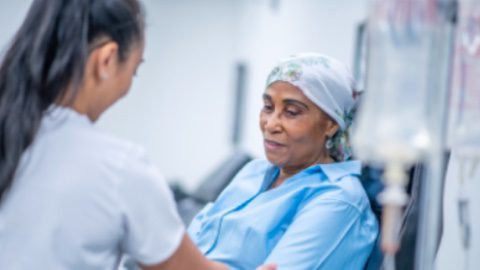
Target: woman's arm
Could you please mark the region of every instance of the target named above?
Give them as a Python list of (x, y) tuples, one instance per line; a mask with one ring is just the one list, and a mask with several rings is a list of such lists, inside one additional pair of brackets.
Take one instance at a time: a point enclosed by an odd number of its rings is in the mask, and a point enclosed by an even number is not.
[(297, 214), (294, 220), (267, 258), (265, 262), (276, 262), (281, 269), (363, 269), (364, 264), (370, 253), (377, 235), (378, 228), (375, 218), (362, 219), (362, 211), (351, 204), (341, 201), (321, 198), (319, 197), (305, 205)]

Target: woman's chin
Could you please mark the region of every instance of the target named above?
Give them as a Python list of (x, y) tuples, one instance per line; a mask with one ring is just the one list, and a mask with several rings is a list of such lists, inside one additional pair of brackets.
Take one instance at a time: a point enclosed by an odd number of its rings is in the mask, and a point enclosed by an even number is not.
[(278, 154), (274, 154), (267, 152), (265, 152), (266, 159), (272, 164), (277, 166), (282, 167), (282, 166), (285, 162), (285, 157), (283, 156), (279, 156)]

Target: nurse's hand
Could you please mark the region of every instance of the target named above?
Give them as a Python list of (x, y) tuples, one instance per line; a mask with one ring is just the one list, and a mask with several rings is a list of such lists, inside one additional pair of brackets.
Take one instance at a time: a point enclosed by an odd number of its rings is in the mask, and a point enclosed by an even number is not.
[(268, 265), (264, 265), (257, 268), (256, 270), (276, 270), (277, 268), (276, 264), (266, 264)]

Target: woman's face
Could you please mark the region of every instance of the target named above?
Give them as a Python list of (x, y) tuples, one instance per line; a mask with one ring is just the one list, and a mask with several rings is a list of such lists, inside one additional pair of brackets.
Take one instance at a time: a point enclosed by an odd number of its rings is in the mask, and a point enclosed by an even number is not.
[(117, 100), (127, 94), (131, 86), (133, 79), (137, 72), (138, 68), (143, 61), (144, 44), (143, 43), (138, 44), (132, 48), (126, 60), (119, 62), (119, 64), (116, 75), (114, 80), (112, 80), (114, 85), (113, 88), (117, 90), (115, 94)]
[(93, 122), (107, 109), (127, 93), (130, 88), (134, 76), (140, 64), (143, 60), (144, 42), (140, 41), (133, 45), (125, 59), (121, 62), (118, 56), (118, 47), (116, 43), (112, 42), (108, 42), (104, 45), (98, 48), (95, 52), (91, 54), (90, 59), (89, 71), (90, 76), (88, 81), (89, 83), (83, 99), (88, 105), (87, 114)]
[(294, 86), (286, 82), (275, 82), (268, 87), (265, 92), (263, 98), (264, 105), (261, 111), (260, 118), (260, 126), (264, 140), (264, 147), (267, 159), (272, 163), (281, 167), (293, 167), (304, 168), (317, 163), (322, 163), (322, 159), (328, 156), (325, 146), (326, 139), (334, 135), (338, 127), (334, 121), (305, 96), (301, 90)]
[(117, 65), (114, 71), (112, 72), (113, 76), (109, 77), (108, 83), (109, 93), (108, 102), (107, 107), (111, 106), (114, 103), (119, 99), (127, 94), (131, 86), (133, 78), (136, 74), (138, 67), (142, 63), (143, 59), (144, 45), (144, 41), (136, 43), (131, 49), (129, 53), (124, 61), (117, 61)]

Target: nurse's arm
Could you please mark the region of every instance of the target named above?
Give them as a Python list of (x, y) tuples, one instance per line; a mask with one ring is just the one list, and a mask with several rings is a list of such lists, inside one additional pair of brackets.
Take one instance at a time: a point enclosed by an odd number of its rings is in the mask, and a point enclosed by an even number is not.
[(144, 270), (190, 270), (194, 269), (217, 270), (227, 270), (228, 268), (222, 264), (210, 261), (204, 257), (202, 253), (198, 249), (187, 234), (185, 234), (179, 246), (173, 255), (165, 261), (159, 264), (150, 266), (140, 266)]
[[(220, 263), (211, 261), (204, 257), (202, 253), (198, 249), (186, 233), (183, 238), (179, 247), (173, 255), (168, 259), (166, 261), (156, 265), (148, 266), (140, 266), (144, 270), (190, 270), (194, 269), (211, 270), (227, 270), (228, 267)], [(275, 265), (271, 265), (263, 266), (258, 268), (257, 270), (274, 270), (276, 269)]]

